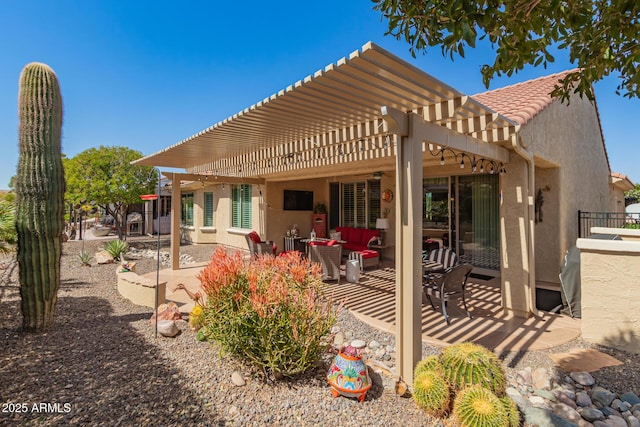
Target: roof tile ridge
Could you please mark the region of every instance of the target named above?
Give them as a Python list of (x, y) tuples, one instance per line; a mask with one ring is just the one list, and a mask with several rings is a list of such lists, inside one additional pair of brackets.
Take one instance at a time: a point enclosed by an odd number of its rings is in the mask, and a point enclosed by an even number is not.
[(542, 80), (546, 80), (573, 72), (579, 70), (579, 68), (575, 68), (567, 70), (548, 75), (542, 76), (528, 80), (501, 87), (470, 95), (472, 97), (486, 95), (496, 92), (504, 90), (510, 90), (515, 88), (519, 86), (528, 85)]

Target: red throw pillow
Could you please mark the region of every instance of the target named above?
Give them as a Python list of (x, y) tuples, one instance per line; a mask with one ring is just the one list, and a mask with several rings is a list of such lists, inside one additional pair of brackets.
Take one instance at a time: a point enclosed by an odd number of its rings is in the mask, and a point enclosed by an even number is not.
[(253, 231), (248, 235), (252, 242), (257, 243), (261, 243), (261, 240), (257, 232)]

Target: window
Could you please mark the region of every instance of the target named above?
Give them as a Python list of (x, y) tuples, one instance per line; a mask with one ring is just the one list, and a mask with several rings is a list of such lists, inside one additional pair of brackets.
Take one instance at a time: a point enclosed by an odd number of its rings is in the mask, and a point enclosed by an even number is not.
[(193, 226), (193, 193), (185, 193), (181, 195), (181, 224), (185, 226)]
[(213, 192), (204, 192), (204, 203), (203, 212), (204, 216), (203, 221), (203, 225), (206, 227), (212, 227), (214, 224), (214, 215), (213, 196)]
[(380, 217), (380, 183), (376, 181), (365, 182), (347, 183), (342, 184), (341, 207), (342, 225), (345, 226), (369, 228), (375, 228), (375, 220)]
[(368, 189), (367, 193), (368, 197), (367, 204), (368, 202), (368, 228), (374, 229), (377, 218), (381, 218), (381, 196), (380, 181), (377, 180), (367, 181)]
[[(171, 205), (171, 196), (162, 195), (159, 200), (160, 208), (160, 216), (163, 217), (170, 215)], [(158, 219), (158, 200), (151, 201), (153, 212), (153, 219)]]
[(232, 190), (232, 227), (250, 229), (252, 228), (252, 208), (251, 204), (252, 200), (252, 185), (243, 184), (241, 185), (233, 185)]

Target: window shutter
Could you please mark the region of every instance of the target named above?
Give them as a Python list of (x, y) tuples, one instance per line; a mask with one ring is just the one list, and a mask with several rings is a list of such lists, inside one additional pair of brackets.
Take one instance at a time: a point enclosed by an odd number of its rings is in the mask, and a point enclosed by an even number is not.
[(381, 218), (381, 214), (380, 181), (376, 180), (372, 180), (367, 182), (368, 188), (368, 207), (369, 205), (368, 213), (369, 211), (368, 220), (368, 228), (375, 228), (377, 218)]
[(241, 227), (248, 229), (252, 228), (252, 185), (243, 184), (241, 187), (241, 223)]
[(232, 227), (241, 227), (241, 209), (240, 186), (234, 185), (232, 188)]
[(203, 223), (205, 227), (209, 227), (213, 226), (213, 192), (204, 192), (204, 214)]
[(367, 227), (366, 206), (366, 182), (357, 182), (355, 189), (355, 206), (356, 204), (355, 215), (356, 227)]
[(355, 226), (354, 216), (355, 204), (354, 206), (355, 198), (355, 184), (349, 183), (342, 184), (342, 225), (347, 227), (351, 226)]

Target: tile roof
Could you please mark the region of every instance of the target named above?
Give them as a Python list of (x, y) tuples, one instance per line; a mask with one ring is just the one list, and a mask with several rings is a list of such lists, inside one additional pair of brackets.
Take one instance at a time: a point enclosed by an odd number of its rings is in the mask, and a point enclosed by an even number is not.
[(563, 72), (550, 75), (485, 92), (480, 94), (472, 95), (473, 99), (483, 104), (496, 112), (513, 120), (519, 124), (524, 125), (549, 105), (553, 100), (550, 95), (555, 86), (565, 75), (574, 70), (568, 70)]

